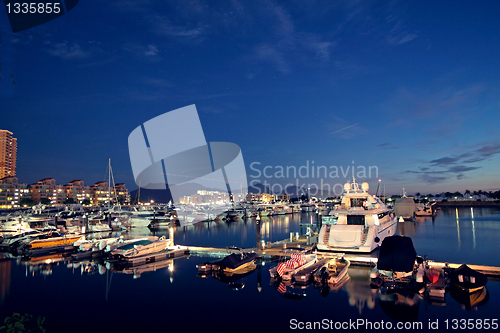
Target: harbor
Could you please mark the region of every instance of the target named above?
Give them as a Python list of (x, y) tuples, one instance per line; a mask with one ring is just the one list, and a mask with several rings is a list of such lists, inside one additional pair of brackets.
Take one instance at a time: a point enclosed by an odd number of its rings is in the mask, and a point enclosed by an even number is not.
[[(85, 304), (93, 304), (93, 310), (106, 315), (107, 320), (95, 319), (103, 328), (120, 327), (119, 314), (133, 299), (153, 316), (158, 316), (164, 308), (169, 314), (169, 318), (186, 315), (177, 306), (163, 305), (162, 298), (168, 299), (177, 304), (191, 307), (198, 318), (209, 320), (216, 312), (205, 305), (215, 302), (238, 302), (243, 309), (258, 306), (261, 313), (272, 310), (271, 306), (279, 306), (287, 311), (278, 313), (275, 319), (266, 321), (267, 326), (277, 328), (288, 324), (290, 317), (299, 315), (294, 308), (294, 300), (300, 300), (305, 306), (315, 310), (307, 311), (308, 318), (320, 320), (324, 317), (339, 321), (334, 311), (326, 310), (345, 303), (352, 316), (360, 315), (367, 320), (385, 320), (395, 323), (402, 320), (386, 309), (387, 295), (370, 287), (370, 275), (378, 260), (378, 249), (369, 254), (341, 253), (342, 257), (351, 263), (346, 278), (339, 283), (325, 287), (311, 283), (300, 285), (286, 283), (281, 285), (266, 272), (281, 261), (289, 259), (300, 249), (310, 249), (315, 239), (308, 234), (308, 228), (312, 230), (318, 215), (313, 212), (300, 212), (293, 214), (271, 216), (260, 219), (237, 219), (232, 221), (204, 222), (152, 231), (146, 228), (135, 228), (109, 235), (132, 239), (171, 236), (175, 243), (163, 251), (119, 262), (97, 256), (79, 258), (68, 248), (61, 252), (19, 257), (4, 255), (1, 261), (3, 276), (8, 272), (10, 278), (2, 280), (4, 308), (15, 306), (30, 312), (37, 311), (49, 319), (68, 324), (76, 314), (69, 309), (62, 310), (62, 299), (56, 298), (48, 309), (23, 305), (18, 300), (23, 294), (36, 292), (34, 288), (43, 288), (42, 297), (62, 278), (69, 284), (63, 289), (65, 296), (78, 299), (78, 305), (72, 306), (76, 310)], [(405, 304), (392, 303), (396, 310), (417, 313), (411, 323), (447, 318), (449, 311), (459, 311), (460, 318), (481, 318), (495, 314), (500, 288), (498, 277), (498, 258), (492, 256), (484, 245), (491, 232), (485, 232), (491, 228), (500, 228), (500, 213), (493, 208), (443, 208), (435, 216), (398, 223), (398, 234), (412, 237), (418, 255), (428, 255), (430, 267), (448, 267), (454, 269), (463, 263), (488, 276), (487, 297), (477, 304), (462, 304), (448, 292), (431, 296), (415, 294), (405, 296)], [(255, 269), (226, 277), (218, 275), (200, 275), (196, 267), (207, 261), (220, 260), (231, 253), (254, 252), (258, 257)], [(154, 322), (137, 318), (126, 320), (127, 328), (154, 327)], [(338, 257), (340, 253), (317, 251), (318, 261)], [(70, 290), (82, 284), (94, 292), (84, 295)], [(446, 248), (432, 241), (435, 237), (445, 240)], [(91, 323), (81, 325), (81, 333), (90, 328)], [(187, 325), (191, 330), (201, 326), (193, 323)], [(478, 311), (468, 311), (471, 307)], [(57, 309), (57, 314), (50, 309)]]

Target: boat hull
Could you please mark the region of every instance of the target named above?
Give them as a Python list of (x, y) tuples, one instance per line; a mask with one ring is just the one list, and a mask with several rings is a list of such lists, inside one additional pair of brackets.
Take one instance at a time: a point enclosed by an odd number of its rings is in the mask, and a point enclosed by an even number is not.
[(343, 252), (350, 252), (369, 253), (381, 245), (382, 242), (385, 238), (396, 234), (397, 226), (397, 219), (393, 218), (392, 220), (381, 225), (371, 225), (365, 233), (363, 230), (364, 226), (350, 225), (323, 225), (319, 234), (319, 241), (317, 245), (318, 250), (322, 251)]

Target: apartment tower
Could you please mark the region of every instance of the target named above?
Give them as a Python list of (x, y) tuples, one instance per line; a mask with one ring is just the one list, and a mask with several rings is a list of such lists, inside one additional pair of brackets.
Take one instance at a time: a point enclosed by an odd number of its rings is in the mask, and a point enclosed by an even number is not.
[(17, 139), (12, 137), (12, 132), (5, 130), (0, 130), (0, 179), (7, 177), (16, 177), (16, 166), (17, 144)]

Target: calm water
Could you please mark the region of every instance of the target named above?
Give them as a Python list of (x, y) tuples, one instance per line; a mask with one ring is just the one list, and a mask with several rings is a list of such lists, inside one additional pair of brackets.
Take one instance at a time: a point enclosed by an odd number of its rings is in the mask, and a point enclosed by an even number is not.
[[(285, 298), (271, 283), (268, 270), (273, 264), (265, 262), (254, 271), (231, 286), (213, 278), (198, 278), (196, 265), (208, 260), (201, 257), (176, 258), (168, 267), (160, 263), (155, 271), (144, 272), (135, 279), (133, 275), (104, 270), (81, 274), (85, 265), (62, 260), (48, 264), (15, 260), (0, 260), (0, 319), (15, 312), (46, 316), (45, 328), (50, 332), (88, 332), (121, 331), (125, 332), (217, 330), (223, 332), (247, 332), (259, 330), (267, 332), (289, 330), (293, 319), (298, 322), (331, 321), (332, 325), (361, 320), (364, 325), (393, 325), (394, 329), (398, 321), (413, 321), (406, 324), (421, 323), (424, 328), (413, 331), (428, 331), (429, 321), (438, 322), (440, 330), (446, 329), (446, 319), (451, 330), (454, 319), (499, 320), (499, 305), (500, 283), (490, 279), (487, 285), (489, 296), (483, 303), (469, 309), (447, 293), (444, 302), (432, 302), (413, 295), (393, 295), (392, 299), (369, 289), (369, 269), (353, 267), (349, 270), (350, 279), (339, 291), (315, 289), (312, 285), (303, 290), (289, 287)], [(500, 238), (500, 208), (454, 208), (440, 210), (436, 216), (402, 224), (399, 232), (412, 238), (418, 254), (439, 261), (500, 266), (500, 259), (497, 254), (497, 243)], [(208, 223), (186, 227), (178, 227), (175, 232), (175, 243), (187, 245), (225, 247), (229, 245), (252, 247), (258, 242), (255, 221), (250, 220), (230, 223)], [(313, 219), (309, 214), (296, 215), (262, 220), (261, 238), (267, 241), (276, 241), (289, 237), (290, 231), (301, 232), (299, 223)], [(146, 230), (137, 230), (135, 234), (151, 234)]]

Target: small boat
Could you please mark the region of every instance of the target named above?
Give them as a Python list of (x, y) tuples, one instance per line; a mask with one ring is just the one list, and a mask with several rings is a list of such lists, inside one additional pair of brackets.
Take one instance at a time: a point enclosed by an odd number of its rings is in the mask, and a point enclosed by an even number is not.
[(428, 281), (432, 284), (436, 283), (439, 279), (440, 275), (439, 271), (435, 268), (432, 267), (427, 270), (426, 274)]
[(0, 239), (0, 247), (7, 248), (11, 248), (11, 249), (15, 248), (19, 245), (24, 241), (36, 239), (48, 234), (50, 232), (56, 231), (56, 227), (46, 227), (48, 228), (36, 229), (31, 229), (27, 231), (14, 233), (4, 237)]
[(418, 216), (435, 216), (436, 214), (436, 212), (433, 206), (434, 206), (434, 204), (430, 205), (428, 204), (418, 203), (417, 205), (416, 203), (416, 208), (415, 215)]
[(487, 282), (487, 277), (483, 274), (477, 271), (472, 269), (463, 263), (460, 267), (448, 273), (449, 278), (451, 286), (461, 291), (472, 293), (484, 288)]
[(82, 237), (81, 235), (61, 235), (57, 232), (49, 232), (39, 238), (30, 241), (28, 240), (23, 242), (21, 246), (24, 250), (45, 248), (61, 246), (67, 245), (71, 245)]
[(278, 266), (274, 267), (269, 270), (271, 277), (276, 277), (278, 274), (282, 279), (284, 281), (288, 281), (292, 279), (298, 272), (316, 263), (318, 255), (314, 254), (292, 253), (291, 257), (292, 258), (285, 262), (281, 262)]
[(138, 240), (124, 244), (115, 248), (115, 249), (110, 252), (111, 256), (118, 259), (127, 259), (155, 253), (162, 251), (173, 245), (173, 240), (162, 237), (156, 241), (153, 241), (148, 239)]
[(255, 259), (257, 258), (257, 254), (252, 252), (244, 252), (240, 253), (234, 253), (218, 261), (210, 263), (205, 263), (203, 269), (206, 271), (223, 271), (224, 273), (228, 273), (235, 272), (241, 270), (250, 265), (254, 263)]
[(314, 273), (314, 278), (315, 282), (324, 284), (328, 283), (329, 284), (337, 284), (346, 276), (348, 269), (350, 265), (350, 261), (345, 259), (343, 257), (337, 258), (329, 260), (324, 266), (317, 270), (315, 274)]
[(294, 279), (295, 284), (298, 285), (307, 285), (311, 282), (312, 282), (314, 274), (320, 269), (328, 263), (331, 259), (327, 258), (323, 258), (312, 265), (308, 267), (303, 269), (295, 274)]
[(407, 237), (395, 235), (395, 236), (386, 237), (382, 243), (378, 260), (377, 265), (372, 271), (370, 275), (372, 280), (371, 287), (376, 288), (380, 287), (387, 282), (391, 288), (408, 287), (411, 285), (421, 290), (424, 284), (424, 267), (422, 258), (417, 256), (411, 237)]
[(11, 218), (11, 219), (0, 222), (0, 233), (15, 233), (27, 231), (31, 230), (30, 225), (26, 222), (22, 221), (21, 218)]

